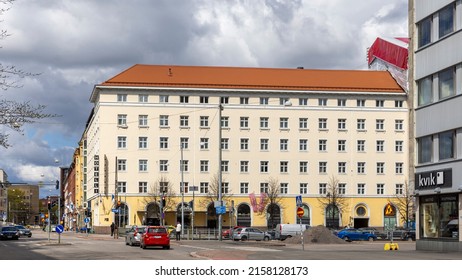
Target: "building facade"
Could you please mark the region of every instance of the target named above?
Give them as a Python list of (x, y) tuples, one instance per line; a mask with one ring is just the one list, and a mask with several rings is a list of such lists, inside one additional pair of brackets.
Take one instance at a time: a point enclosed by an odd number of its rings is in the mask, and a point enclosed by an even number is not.
[(460, 236), (460, 221), (462, 214), (460, 205), (462, 189), (462, 160), (462, 113), (460, 109), (462, 105), (462, 54), (459, 49), (462, 44), (462, 2), (446, 0), (423, 0), (421, 1), (410, 1), (410, 27), (413, 68), (410, 82), (413, 88), (414, 96), (416, 153), (414, 159), (416, 163), (414, 180), (416, 197), (418, 202), (417, 221), (417, 249), (432, 250), (452, 250), (462, 251), (462, 240)]
[(396, 198), (406, 192), (408, 176), (408, 118), (407, 95), (387, 71), (364, 71), (214, 67), (136, 65), (105, 82), (95, 86), (90, 99), (94, 107), (83, 138), (85, 160), (84, 185), (88, 213), (95, 231), (106, 229), (113, 220), (121, 226), (140, 224), (174, 224), (182, 220), (186, 226), (215, 228), (217, 221), (216, 208), (218, 182), (222, 182), (222, 199), (226, 204), (223, 225), (247, 225), (272, 228), (278, 223), (298, 223), (296, 196), (302, 196), (301, 206), (305, 211), (300, 221), (313, 226), (320, 225), (388, 228), (401, 225), (405, 219), (401, 207), (397, 205)]

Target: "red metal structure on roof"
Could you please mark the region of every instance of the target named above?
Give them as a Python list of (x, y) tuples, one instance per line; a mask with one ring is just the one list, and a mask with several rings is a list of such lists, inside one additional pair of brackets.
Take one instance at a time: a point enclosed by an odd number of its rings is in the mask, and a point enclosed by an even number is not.
[(409, 38), (377, 38), (368, 51), (368, 64), (370, 65), (377, 58), (382, 60), (401, 69), (406, 70), (408, 69), (408, 52)]

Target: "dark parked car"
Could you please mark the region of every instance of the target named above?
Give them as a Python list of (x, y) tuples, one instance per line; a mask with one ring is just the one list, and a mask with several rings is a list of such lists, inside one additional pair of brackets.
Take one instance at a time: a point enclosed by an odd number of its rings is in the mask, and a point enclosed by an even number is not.
[(0, 233), (0, 239), (13, 239), (18, 240), (20, 235), (19, 231), (16, 227), (12, 226), (5, 226), (1, 228)]
[(32, 234), (31, 230), (21, 225), (15, 225), (15, 227), (19, 230), (20, 236), (26, 236), (30, 238), (31, 236), (32, 238)]
[(413, 230), (405, 228), (397, 228), (393, 230), (386, 232), (386, 236), (385, 239), (391, 240), (393, 237), (393, 240), (404, 240), (406, 241), (410, 239), (415, 240), (415, 230)]
[(349, 242), (354, 241), (362, 241), (360, 240), (367, 241), (372, 241), (377, 240), (377, 236), (373, 233), (369, 231), (364, 231), (359, 229), (351, 228), (347, 228), (349, 229), (344, 229), (340, 231), (337, 233), (337, 237)]
[(129, 229), (126, 233), (125, 240), (125, 244), (128, 245), (132, 246), (136, 245), (140, 245), (141, 236), (145, 231), (146, 227), (142, 226), (133, 226), (133, 227)]

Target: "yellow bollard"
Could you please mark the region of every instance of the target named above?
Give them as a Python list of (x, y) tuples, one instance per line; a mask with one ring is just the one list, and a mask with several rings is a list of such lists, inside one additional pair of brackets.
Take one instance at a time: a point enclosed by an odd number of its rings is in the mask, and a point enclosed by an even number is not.
[(399, 248), (398, 243), (386, 243), (384, 246), (384, 250), (398, 250)]

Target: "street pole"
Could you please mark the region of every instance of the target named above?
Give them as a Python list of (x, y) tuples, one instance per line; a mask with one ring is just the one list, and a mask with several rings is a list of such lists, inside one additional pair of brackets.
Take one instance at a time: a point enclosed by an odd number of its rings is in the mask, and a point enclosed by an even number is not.
[(184, 221), (184, 192), (185, 188), (184, 183), (184, 170), (183, 151), (183, 143), (180, 143), (181, 157), (180, 167), (181, 171), (181, 193), (182, 197), (181, 212), (181, 236), (185, 235), (184, 234), (184, 226), (185, 228)]
[[(218, 121), (219, 125), (218, 138), (218, 144), (219, 150), (218, 157), (219, 155), (218, 162), (219, 173), (218, 184), (218, 199), (220, 207), (224, 206), (223, 205), (222, 196), (222, 149), (221, 145), (222, 137), (222, 126), (221, 122), (222, 114), (223, 107), (221, 103), (219, 105), (219, 114)], [(222, 216), (221, 211), (219, 215), (218, 213), (218, 229), (219, 241), (222, 241)]]

